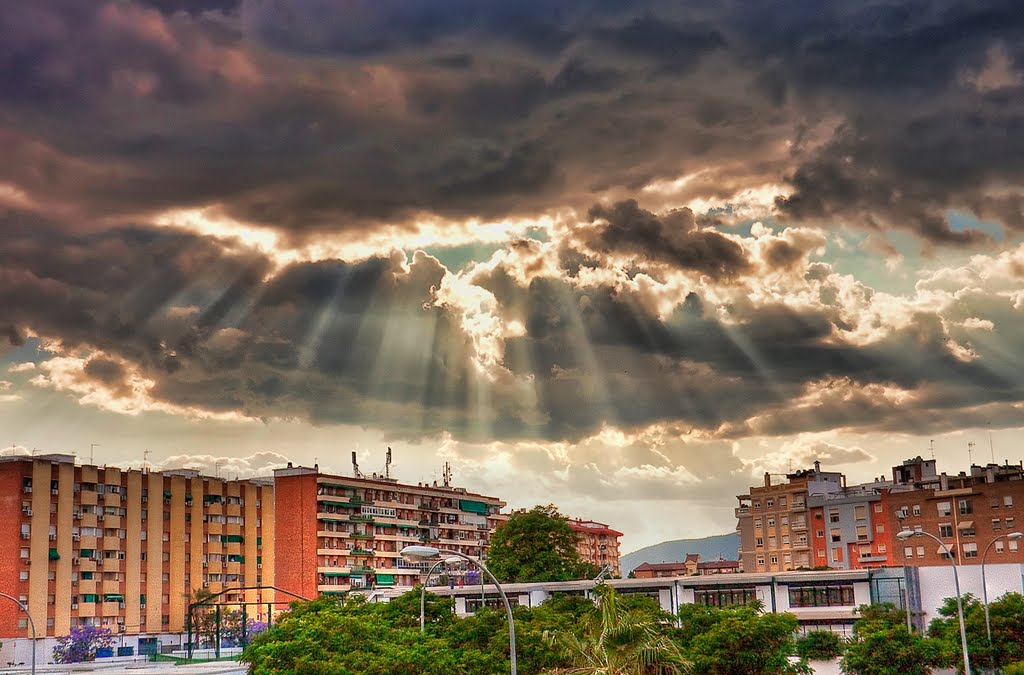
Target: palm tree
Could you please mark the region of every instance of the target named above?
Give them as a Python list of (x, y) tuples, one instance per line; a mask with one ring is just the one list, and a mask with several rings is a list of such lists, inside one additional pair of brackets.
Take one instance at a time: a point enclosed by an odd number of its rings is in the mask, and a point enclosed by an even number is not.
[(664, 627), (656, 615), (637, 609), (627, 609), (620, 607), (614, 590), (601, 584), (595, 590), (599, 597), (598, 613), (588, 618), (583, 625), (581, 634), (563, 631), (548, 637), (551, 643), (562, 650), (573, 665), (551, 671), (551, 675), (679, 675), (689, 672), (689, 665), (678, 646), (665, 634)]

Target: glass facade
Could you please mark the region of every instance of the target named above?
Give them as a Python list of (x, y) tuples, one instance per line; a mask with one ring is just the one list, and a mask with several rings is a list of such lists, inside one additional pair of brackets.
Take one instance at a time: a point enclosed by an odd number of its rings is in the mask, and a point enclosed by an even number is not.
[(853, 583), (816, 583), (808, 584), (792, 585), (788, 587), (790, 607), (814, 607), (855, 606)]

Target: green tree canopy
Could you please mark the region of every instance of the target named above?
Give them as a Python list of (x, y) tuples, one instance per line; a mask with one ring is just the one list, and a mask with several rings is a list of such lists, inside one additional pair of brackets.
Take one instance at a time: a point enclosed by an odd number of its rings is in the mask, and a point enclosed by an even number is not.
[(842, 671), (849, 675), (928, 675), (935, 668), (951, 663), (951, 655), (943, 642), (907, 631), (905, 612), (887, 603), (880, 605), (862, 606), (858, 609), (860, 617), (854, 625), (854, 637), (846, 647), (841, 663)]
[(582, 560), (576, 548), (579, 537), (569, 526), (566, 517), (559, 513), (554, 505), (537, 506), (532, 509), (511, 514), (507, 522), (497, 529), (493, 537), (487, 559), (487, 566), (502, 583), (562, 581), (595, 577), (599, 571), (597, 567)]
[(788, 613), (760, 613), (760, 603), (752, 603), (746, 606), (722, 609), (693, 605), (683, 605), (678, 613), (682, 625), (679, 635), (680, 641), (692, 661), (693, 672), (711, 675), (767, 675), (809, 673), (808, 667), (802, 663), (792, 663), (789, 658), (794, 649), (794, 634), (799, 625), (796, 617)]
[[(983, 602), (969, 593), (963, 597), (964, 615), (972, 670), (980, 672), (985, 669), (1000, 668), (1024, 658), (1024, 596), (1018, 593), (1008, 593), (989, 604), (993, 642), (989, 644), (985, 624)], [(952, 652), (959, 661), (962, 657), (956, 597), (946, 598), (938, 612), (939, 616), (930, 623), (928, 631), (929, 635), (944, 642), (948, 651)]]

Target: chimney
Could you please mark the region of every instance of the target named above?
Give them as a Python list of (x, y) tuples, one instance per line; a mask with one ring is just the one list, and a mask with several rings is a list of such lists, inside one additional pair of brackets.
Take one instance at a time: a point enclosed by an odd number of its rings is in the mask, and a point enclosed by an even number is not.
[(814, 464), (815, 473), (820, 473), (820, 461), (816, 460), (815, 459)]
[(771, 485), (771, 478), (769, 473), (765, 471), (764, 478), (764, 486), (766, 487), (770, 487)]

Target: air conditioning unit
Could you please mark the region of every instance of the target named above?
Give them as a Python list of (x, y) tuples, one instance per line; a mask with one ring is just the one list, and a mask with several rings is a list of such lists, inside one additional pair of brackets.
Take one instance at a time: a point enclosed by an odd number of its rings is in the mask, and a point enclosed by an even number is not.
[(79, 565), (80, 563), (80, 558), (78, 557), (72, 557), (72, 565)]
[(31, 563), (31, 559), (27, 558), (26, 557), (23, 561), (25, 565), (30, 565)]
[(78, 520), (82, 519), (82, 513), (78, 511), (74, 511), (72, 515), (73, 515), (73, 519)]
[(73, 610), (78, 609), (78, 604), (76, 603), (72, 603), (71, 605), (71, 609)]
[(29, 532), (22, 532), (21, 534), (21, 538), (25, 540), (29, 540), (31, 536)]
[(76, 542), (80, 541), (81, 535), (79, 534), (74, 534), (72, 535), (72, 539), (75, 543)]
[(71, 584), (73, 587), (78, 585), (78, 581), (79, 580), (75, 579), (71, 581)]
[(33, 510), (29, 507), (23, 507), (22, 510), (23, 514), (27, 515), (28, 516), (32, 516)]
[(256, 567), (257, 569), (261, 569), (263, 568), (263, 564), (261, 563), (257, 563)]
[(49, 540), (51, 541), (55, 541), (57, 538), (56, 534), (49, 534)]
[(58, 495), (58, 489), (51, 489), (51, 495), (56, 496)]

